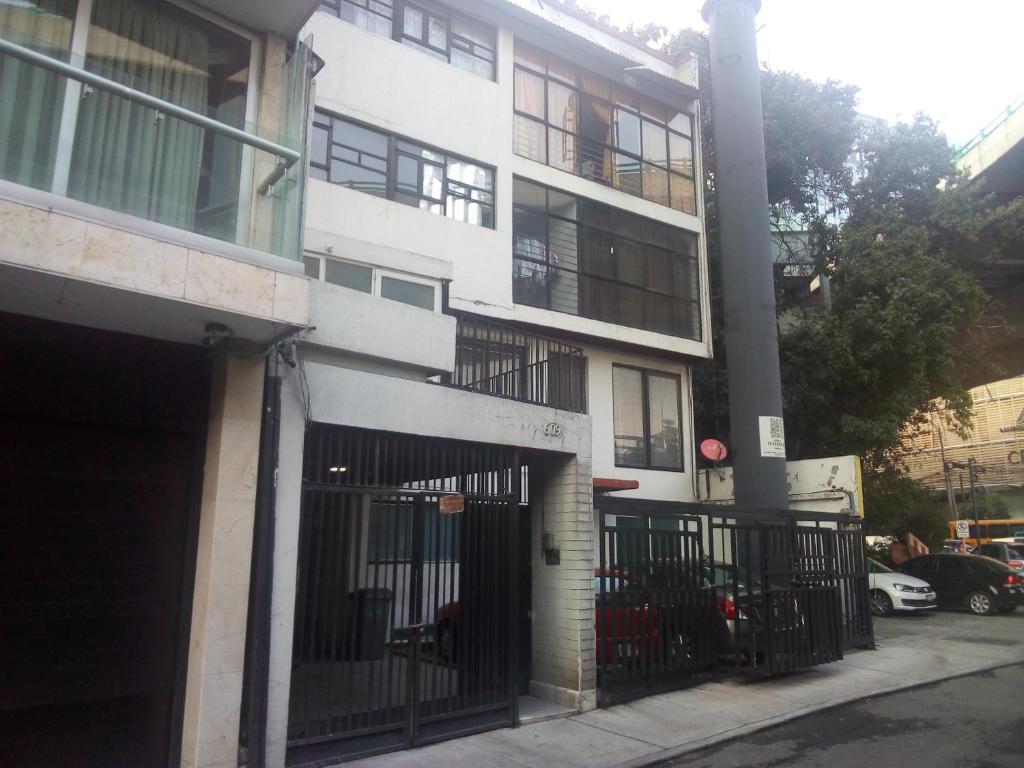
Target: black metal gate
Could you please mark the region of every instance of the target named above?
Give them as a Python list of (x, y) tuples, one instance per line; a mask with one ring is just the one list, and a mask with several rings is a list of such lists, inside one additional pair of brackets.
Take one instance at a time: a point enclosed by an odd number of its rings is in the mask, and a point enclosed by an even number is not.
[(676, 687), (714, 665), (720, 640), (714, 635), (720, 630), (714, 592), (704, 574), (702, 519), (646, 507), (643, 518), (630, 514), (604, 515), (605, 507), (599, 506), (599, 563), (595, 570), (595, 628), (599, 702), (601, 706)]
[(862, 531), (858, 518), (823, 513), (784, 511), (743, 511), (732, 507), (596, 497), (600, 535), (599, 559), (595, 574), (598, 695), (601, 706), (684, 685), (711, 671), (772, 675), (803, 669), (841, 659), (845, 648), (873, 645)]
[[(314, 424), (308, 438), (302, 510), (289, 721), (289, 763), (320, 763), (419, 745), (490, 728), (514, 725), (517, 719), (518, 571), (513, 567), (518, 551), (519, 468), (517, 454), (508, 449)], [(464, 508), (455, 512), (441, 501), (450, 494), (462, 494)]]

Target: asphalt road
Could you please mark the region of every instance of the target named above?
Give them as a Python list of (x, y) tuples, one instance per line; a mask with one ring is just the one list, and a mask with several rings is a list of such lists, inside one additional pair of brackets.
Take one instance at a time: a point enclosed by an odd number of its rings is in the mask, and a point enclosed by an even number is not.
[(808, 716), (746, 737), (741, 740), (662, 764), (676, 768), (889, 768), (1020, 768), (1024, 763), (1024, 665), (1017, 665), (899, 693), (875, 698)]

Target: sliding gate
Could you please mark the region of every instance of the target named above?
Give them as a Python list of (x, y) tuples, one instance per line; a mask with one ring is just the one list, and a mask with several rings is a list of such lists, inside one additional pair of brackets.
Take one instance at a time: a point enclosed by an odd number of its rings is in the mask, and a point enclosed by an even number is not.
[(823, 513), (784, 511), (750, 512), (714, 505), (595, 497), (599, 523), (599, 558), (595, 573), (595, 623), (599, 702), (602, 706), (682, 686), (712, 674), (733, 671), (768, 676), (799, 670), (841, 659), (845, 648), (873, 645), (862, 531), (858, 518)]
[(422, 744), (516, 723), (517, 568), (518, 461), (513, 450), (424, 438), (314, 425), (307, 443), (300, 537), (289, 724), (289, 764), (310, 763), (355, 757)]

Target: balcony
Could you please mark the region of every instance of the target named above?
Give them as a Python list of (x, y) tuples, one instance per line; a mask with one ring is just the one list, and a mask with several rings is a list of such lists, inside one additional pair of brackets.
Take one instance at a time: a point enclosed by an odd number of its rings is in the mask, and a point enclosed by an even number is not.
[(261, 38), (221, 26), (169, 3), (143, 3), (136, 0), (81, 0), (16, 4), (0, 10), (0, 185), (3, 197), (168, 241), (187, 240), (187, 246), (218, 252), (244, 259), (249, 251), (301, 262), (302, 200), (305, 184), (304, 143), (312, 53), (300, 43), (289, 53), (282, 38)]
[(586, 360), (581, 349), (541, 336), (470, 314), (454, 313), (457, 319), (455, 369), (453, 373), (442, 377), (443, 385), (522, 402), (578, 413), (586, 413)]

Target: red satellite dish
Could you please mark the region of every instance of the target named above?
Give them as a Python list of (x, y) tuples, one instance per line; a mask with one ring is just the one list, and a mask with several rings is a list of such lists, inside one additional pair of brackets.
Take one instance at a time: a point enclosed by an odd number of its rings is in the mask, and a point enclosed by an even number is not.
[(703, 457), (709, 461), (718, 462), (724, 460), (728, 455), (728, 451), (724, 443), (714, 438), (709, 438), (701, 442), (700, 447), (700, 451)]

